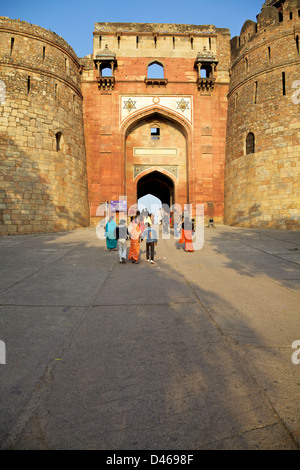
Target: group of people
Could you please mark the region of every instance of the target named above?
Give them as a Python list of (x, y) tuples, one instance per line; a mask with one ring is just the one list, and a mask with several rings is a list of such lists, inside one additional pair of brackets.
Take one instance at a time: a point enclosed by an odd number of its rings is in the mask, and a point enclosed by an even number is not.
[(194, 252), (192, 239), (195, 229), (194, 224), (194, 220), (190, 218), (190, 215), (188, 211), (184, 211), (183, 216), (175, 207), (174, 211), (169, 212), (163, 210), (160, 212), (161, 216), (159, 219), (162, 226), (162, 231), (164, 234), (169, 233), (170, 228), (174, 228), (174, 235), (176, 239), (179, 238), (179, 243), (184, 245), (184, 250), (187, 252)]
[[(154, 265), (155, 247), (158, 242), (157, 232), (154, 228), (154, 215), (150, 214), (146, 211), (137, 211), (135, 216), (131, 218), (130, 224), (127, 228), (126, 220), (121, 219), (117, 227), (113, 214), (109, 219), (105, 227), (105, 232), (106, 244), (108, 251), (118, 250), (119, 254), (119, 262), (125, 264), (127, 259), (132, 263), (138, 264), (140, 260), (140, 246), (141, 242), (146, 241), (146, 260)], [(185, 252), (194, 252), (192, 239), (194, 230), (193, 223), (187, 214), (183, 218), (181, 226), (181, 235), (179, 243), (184, 245)], [(130, 240), (130, 246), (127, 258), (127, 241)]]
[(114, 216), (111, 216), (105, 227), (106, 246), (109, 251), (118, 249), (119, 255), (119, 262), (125, 264), (127, 256), (127, 240), (130, 240), (130, 246), (128, 256), (128, 260), (138, 265), (140, 258), (140, 244), (145, 238), (146, 242), (146, 260), (154, 265), (155, 245), (157, 245), (158, 239), (156, 232), (153, 226), (154, 216), (145, 212), (141, 214), (138, 210), (136, 214), (132, 219), (128, 228), (124, 219), (120, 220), (118, 227), (114, 220)]

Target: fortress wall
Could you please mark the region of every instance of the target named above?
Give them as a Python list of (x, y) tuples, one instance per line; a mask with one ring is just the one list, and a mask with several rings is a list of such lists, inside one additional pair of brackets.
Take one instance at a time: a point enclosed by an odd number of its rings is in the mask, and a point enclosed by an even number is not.
[[(97, 206), (125, 194), (131, 204), (136, 200), (137, 166), (147, 163), (150, 168), (163, 169), (175, 166), (178, 172), (175, 181), (175, 200), (180, 203), (205, 204), (205, 217), (214, 217), (216, 221), (238, 226), (298, 229), (300, 208), (299, 166), (300, 146), (300, 0), (265, 1), (256, 23), (247, 19), (239, 36), (230, 40), (229, 30), (207, 25), (191, 25), (116, 23), (95, 23), (93, 54), (79, 60), (71, 47), (55, 33), (19, 20), (0, 17), (0, 151), (1, 165), (0, 182), (0, 234), (32, 233), (66, 230), (89, 225), (91, 219), (97, 220)], [(162, 156), (158, 159), (156, 150), (152, 159), (144, 157), (135, 166), (130, 141), (134, 137), (135, 147), (170, 147), (176, 144), (178, 158)], [(201, 57), (211, 54), (217, 62), (213, 87), (202, 89), (197, 63), (199, 52)], [(114, 70), (109, 86), (101, 87), (97, 60), (108, 52), (113, 54)], [(135, 126), (144, 123), (149, 127), (154, 123), (162, 125), (160, 142), (151, 142), (150, 134), (132, 133)], [(148, 64), (155, 61), (163, 66), (164, 81), (151, 81), (147, 75)], [(124, 107), (130, 96), (136, 107), (124, 117)], [(180, 132), (185, 136), (185, 152), (177, 139)], [(187, 107), (181, 110), (177, 104), (183, 99)]]
[[(261, 227), (294, 229), (299, 228), (300, 198), (300, 99), (300, 61), (299, 46), (300, 24), (300, 1), (285, 1), (282, 14), (283, 21), (279, 21), (279, 12), (275, 6), (268, 6), (262, 9), (257, 25), (247, 21), (243, 27), (240, 38), (233, 38), (231, 42), (232, 53), (230, 90), (228, 98), (228, 118), (225, 175), (225, 222), (230, 225), (237, 225), (247, 227)], [(248, 153), (246, 142), (249, 133), (253, 133), (255, 138), (255, 149)]]
[(0, 147), (1, 153), (0, 234), (11, 234), (44, 232), (66, 230), (89, 225), (87, 192), (85, 150), (83, 129), (82, 98), (80, 84), (80, 65), (74, 52), (63, 39), (53, 33), (22, 21), (0, 17), (1, 68), (0, 73)]

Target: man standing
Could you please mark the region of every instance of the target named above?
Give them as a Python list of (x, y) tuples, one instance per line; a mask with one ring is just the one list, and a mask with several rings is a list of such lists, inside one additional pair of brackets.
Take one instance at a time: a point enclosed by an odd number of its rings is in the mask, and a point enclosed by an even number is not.
[(157, 237), (155, 229), (153, 228), (148, 224), (146, 224), (146, 228), (143, 235), (143, 238), (146, 238), (146, 258), (149, 263), (150, 260), (151, 264), (155, 264), (154, 259), (154, 255), (155, 251), (154, 246), (157, 245)]
[(127, 251), (127, 240), (129, 237), (128, 228), (127, 230), (126, 222), (123, 218), (117, 227), (116, 226), (115, 233), (115, 237), (117, 241), (118, 245), (119, 258), (119, 262), (124, 264), (126, 263)]

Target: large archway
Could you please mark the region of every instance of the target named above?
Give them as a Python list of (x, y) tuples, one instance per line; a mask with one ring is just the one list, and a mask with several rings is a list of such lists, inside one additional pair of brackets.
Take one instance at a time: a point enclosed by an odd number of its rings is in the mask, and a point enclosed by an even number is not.
[[(171, 115), (156, 108), (132, 117), (124, 126), (124, 185), (125, 192), (129, 206), (136, 203), (140, 197), (149, 193), (159, 198), (163, 204), (170, 206), (175, 202), (183, 205), (189, 201), (189, 169), (188, 158), (190, 141), (188, 127), (181, 119)], [(170, 178), (162, 176), (170, 174)]]
[(140, 178), (137, 184), (137, 200), (148, 194), (151, 194), (156, 197), (160, 200), (162, 204), (167, 204), (170, 208), (175, 202), (175, 192), (174, 183), (171, 178), (168, 177), (164, 174), (158, 171), (154, 170)]

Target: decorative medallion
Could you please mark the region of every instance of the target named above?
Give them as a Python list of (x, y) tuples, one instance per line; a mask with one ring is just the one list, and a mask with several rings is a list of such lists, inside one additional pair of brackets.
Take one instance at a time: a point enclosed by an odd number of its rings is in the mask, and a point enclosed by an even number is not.
[(122, 108), (128, 110), (128, 112), (130, 112), (135, 109), (137, 108), (135, 107), (136, 101), (132, 101), (132, 100), (130, 97), (127, 102), (126, 100), (124, 103), (124, 107)]
[(159, 104), (160, 100), (160, 98), (158, 97), (153, 97), (153, 103), (155, 104)]
[(186, 109), (189, 109), (189, 103), (182, 98), (181, 101), (177, 101), (177, 109), (179, 109), (184, 113)]

